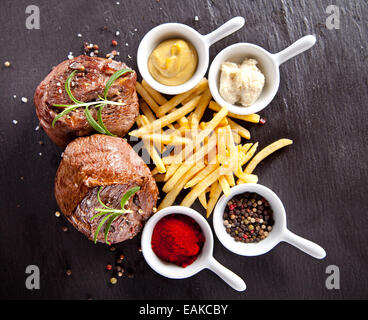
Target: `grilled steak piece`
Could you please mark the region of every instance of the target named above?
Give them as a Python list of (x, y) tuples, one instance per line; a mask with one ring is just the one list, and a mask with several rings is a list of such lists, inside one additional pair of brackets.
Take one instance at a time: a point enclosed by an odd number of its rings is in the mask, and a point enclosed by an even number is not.
[[(91, 134), (94, 130), (89, 124), (86, 119), (83, 107), (74, 110), (67, 115), (60, 118), (55, 124), (53, 129), (52, 122), (56, 115), (65, 109), (61, 108), (53, 107), (54, 104), (74, 104), (67, 95), (65, 88), (65, 82), (69, 75), (75, 70), (86, 70), (80, 72), (74, 76), (71, 82), (71, 92), (77, 100), (84, 102), (90, 102), (96, 100), (99, 95), (103, 97), (103, 91), (108, 80), (112, 74), (121, 69), (128, 68), (124, 63), (102, 58), (82, 55), (69, 60), (64, 61), (54, 68), (39, 85), (35, 91), (34, 100), (37, 115), (43, 128), (50, 138), (59, 146), (65, 148), (68, 143), (77, 137), (84, 136)], [(125, 74), (114, 82), (108, 93), (108, 99), (112, 101), (122, 101), (126, 105), (109, 105), (105, 106), (102, 112), (102, 119), (105, 125), (110, 132), (118, 136), (124, 136), (133, 125), (139, 112), (139, 108), (138, 99), (135, 88), (136, 80), (136, 72)], [(95, 119), (97, 118), (97, 111), (95, 107), (90, 107), (90, 111)]]
[[(120, 200), (127, 190), (138, 185), (141, 189), (129, 199), (125, 208), (133, 211), (115, 220), (108, 235), (109, 243), (117, 243), (134, 237), (141, 229), (143, 224), (151, 215), (156, 205), (158, 194), (157, 186), (148, 167), (128, 143), (121, 138), (97, 134), (87, 137), (79, 138), (70, 143), (65, 150), (55, 178), (55, 197), (62, 212), (73, 225), (90, 239), (93, 239), (96, 229), (102, 218), (97, 218), (91, 222), (90, 219), (97, 213), (94, 208), (102, 208), (97, 199), (97, 193), (100, 187), (105, 186), (100, 194), (102, 202), (111, 208), (120, 209)], [(98, 237), (98, 241), (104, 242), (104, 226)]]

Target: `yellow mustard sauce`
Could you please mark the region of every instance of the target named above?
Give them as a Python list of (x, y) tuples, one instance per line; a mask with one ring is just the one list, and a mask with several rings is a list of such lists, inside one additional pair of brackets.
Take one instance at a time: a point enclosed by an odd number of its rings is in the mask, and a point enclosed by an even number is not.
[(159, 44), (151, 54), (148, 63), (149, 70), (153, 78), (161, 84), (169, 86), (175, 86), (183, 84), (191, 78), (195, 72), (198, 62), (198, 58), (197, 53), (193, 45), (181, 39), (170, 39)]

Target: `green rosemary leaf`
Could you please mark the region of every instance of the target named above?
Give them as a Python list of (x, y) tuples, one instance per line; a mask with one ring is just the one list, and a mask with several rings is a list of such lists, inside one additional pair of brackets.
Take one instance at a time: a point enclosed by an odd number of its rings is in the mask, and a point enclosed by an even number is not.
[(107, 214), (105, 213), (124, 213), (124, 211), (120, 209), (110, 209), (112, 208), (107, 209), (95, 208), (96, 213), (97, 212), (103, 213)]
[(54, 127), (56, 122), (62, 117), (66, 115), (75, 109), (79, 107), (77, 104), (76, 106), (72, 106), (68, 108), (67, 108), (60, 113), (53, 119), (52, 123), (52, 127)]
[(113, 214), (110, 214), (103, 217), (98, 226), (95, 232), (94, 237), (94, 242), (96, 245), (98, 235), (102, 227), (105, 223)]
[(104, 187), (105, 186), (101, 186), (98, 191), (97, 196), (98, 202), (104, 207), (108, 209), (113, 209), (109, 207), (102, 202), (100, 197), (100, 193)]
[(113, 83), (120, 77), (126, 73), (134, 72), (132, 71), (134, 70), (127, 68), (123, 69), (122, 69), (114, 73), (109, 79), (106, 84), (104, 91), (104, 99), (107, 100), (107, 95), (110, 88)]
[(85, 112), (86, 118), (88, 122), (91, 126), (93, 128), (97, 131), (103, 134), (106, 134), (105, 130), (99, 125), (93, 117), (88, 108), (90, 107), (86, 106), (85, 108)]
[(101, 212), (95, 215), (91, 218), (90, 219), (91, 222), (95, 219), (101, 216), (106, 215), (106, 212)]
[(115, 220), (115, 219), (121, 215), (122, 214), (115, 213), (117, 214), (112, 215), (107, 222), (105, 226), (104, 239), (106, 244), (110, 245), (109, 241), (107, 240), (108, 236), (108, 234), (110, 230), (112, 224)]
[(123, 211), (124, 209), (124, 207), (126, 203), (130, 198), (133, 195), (138, 191), (140, 190), (140, 187), (134, 187), (130, 189), (123, 195), (123, 196), (121, 200), (121, 207)]
[(110, 136), (117, 136), (113, 134), (106, 128), (106, 127), (103, 122), (102, 117), (102, 111), (105, 106), (103, 103), (100, 107), (99, 105), (97, 116), (98, 120), (98, 124), (104, 129), (106, 134)]
[(79, 104), (84, 103), (82, 102), (77, 100), (73, 95), (70, 88), (70, 83), (72, 79), (77, 72), (77, 70), (74, 70), (68, 77), (65, 83), (65, 89), (69, 97), (74, 103)]

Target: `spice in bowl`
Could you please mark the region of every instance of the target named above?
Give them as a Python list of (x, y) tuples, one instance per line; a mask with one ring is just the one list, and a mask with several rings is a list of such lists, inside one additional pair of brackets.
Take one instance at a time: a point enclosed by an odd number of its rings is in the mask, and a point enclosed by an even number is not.
[(153, 231), (151, 242), (152, 249), (157, 256), (164, 261), (175, 264), (184, 268), (194, 262), (199, 255), (205, 242), (205, 238), (201, 229), (197, 222), (189, 216), (178, 214), (172, 214), (162, 218), (156, 225)]
[(265, 239), (272, 230), (274, 224), (272, 208), (266, 199), (256, 193), (251, 193), (247, 192), (234, 196), (227, 204), (223, 216), (226, 232), (232, 236), (237, 242), (250, 243), (255, 243)]

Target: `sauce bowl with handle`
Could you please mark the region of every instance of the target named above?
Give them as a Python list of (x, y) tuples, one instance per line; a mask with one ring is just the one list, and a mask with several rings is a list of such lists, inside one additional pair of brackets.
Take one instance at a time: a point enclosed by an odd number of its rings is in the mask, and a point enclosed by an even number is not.
[[(245, 21), (243, 17), (235, 17), (227, 22), (211, 33), (206, 35), (202, 35), (192, 28), (184, 24), (174, 23), (167, 23), (159, 25), (148, 32), (144, 37), (140, 43), (137, 54), (137, 62), (140, 73), (143, 78), (151, 87), (160, 92), (165, 94), (174, 95), (189, 91), (197, 85), (205, 75), (207, 71), (209, 63), (209, 49), (211, 45), (243, 27)], [(185, 40), (193, 45), (197, 52), (198, 58), (198, 65), (193, 77), (182, 85), (174, 86), (169, 86), (161, 84), (153, 78), (148, 68), (148, 60), (153, 50), (163, 41), (177, 38)]]
[[(173, 279), (182, 279), (190, 277), (207, 268), (215, 273), (229, 285), (234, 289), (238, 291), (244, 291), (246, 288), (246, 284), (241, 278), (214, 259), (213, 254), (213, 245), (214, 243), (212, 231), (206, 219), (199, 213), (193, 209), (181, 206), (172, 206), (164, 209), (153, 215), (147, 222), (143, 230), (141, 241), (142, 252), (145, 259), (152, 269), (163, 276)], [(154, 252), (151, 245), (152, 233), (157, 222), (164, 217), (172, 214), (179, 214), (186, 215), (192, 218), (198, 223), (201, 228), (205, 238), (204, 245), (201, 252), (195, 261), (190, 265), (184, 268), (171, 263), (166, 262), (160, 259)]]
[[(213, 224), (216, 235), (222, 244), (229, 250), (239, 255), (248, 256), (256, 256), (264, 254), (268, 252), (280, 242), (286, 242), (317, 259), (321, 259), (325, 258), (326, 254), (325, 250), (318, 245), (295, 234), (287, 229), (286, 213), (283, 204), (277, 195), (271, 190), (263, 185), (248, 183), (233, 187), (229, 196), (220, 198), (215, 208), (213, 216)], [(267, 238), (257, 243), (246, 243), (238, 242), (226, 232), (224, 224), (223, 215), (227, 202), (237, 195), (245, 193), (245, 192), (256, 193), (265, 198), (269, 203), (273, 211), (273, 218), (275, 222)]]

